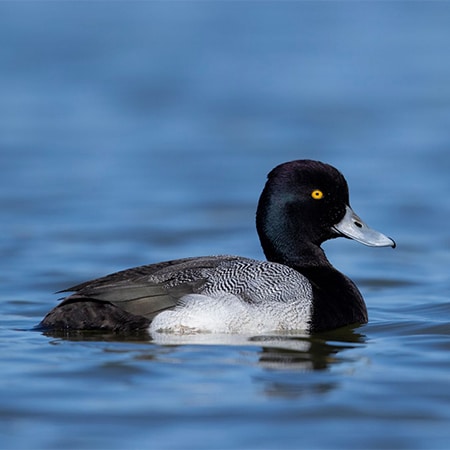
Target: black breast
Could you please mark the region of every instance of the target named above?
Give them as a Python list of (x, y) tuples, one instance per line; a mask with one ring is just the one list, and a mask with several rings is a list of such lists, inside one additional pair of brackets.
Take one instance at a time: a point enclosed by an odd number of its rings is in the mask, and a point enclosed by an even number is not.
[(367, 323), (368, 317), (366, 306), (362, 296), (355, 284), (347, 277), (332, 267), (313, 267), (301, 269), (301, 272), (308, 278), (312, 285), (313, 289), (313, 308), (310, 331), (317, 332), (336, 328), (356, 323)]

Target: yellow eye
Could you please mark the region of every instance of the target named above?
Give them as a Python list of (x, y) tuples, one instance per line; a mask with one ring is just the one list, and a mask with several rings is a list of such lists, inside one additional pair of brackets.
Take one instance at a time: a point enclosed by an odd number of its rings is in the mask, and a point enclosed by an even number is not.
[(313, 199), (318, 200), (322, 199), (324, 196), (323, 192), (321, 190), (315, 189), (317, 190), (312, 191), (311, 196)]

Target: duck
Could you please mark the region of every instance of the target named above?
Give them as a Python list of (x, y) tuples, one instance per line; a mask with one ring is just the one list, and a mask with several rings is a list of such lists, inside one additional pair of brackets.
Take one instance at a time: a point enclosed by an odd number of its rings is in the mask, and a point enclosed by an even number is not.
[(333, 267), (321, 246), (327, 240), (344, 237), (372, 247), (396, 247), (395, 240), (369, 227), (350, 207), (348, 182), (335, 167), (319, 161), (302, 159), (282, 163), (270, 171), (258, 202), (256, 214), (256, 228), (266, 260), (228, 255), (189, 257), (131, 268), (73, 286), (60, 292), (69, 294), (43, 318), (37, 329), (49, 331), (68, 331), (93, 330), (123, 333), (145, 330), (152, 335), (159, 333), (189, 334), (198, 333), (220, 333), (253, 334), (273, 332), (292, 332), (313, 333), (331, 330), (350, 325), (360, 325), (368, 322), (367, 306), (354, 281)]

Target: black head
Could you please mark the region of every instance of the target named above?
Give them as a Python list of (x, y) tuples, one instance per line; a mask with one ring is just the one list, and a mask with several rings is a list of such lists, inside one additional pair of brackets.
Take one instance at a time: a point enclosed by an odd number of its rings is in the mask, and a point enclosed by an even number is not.
[(294, 266), (305, 265), (309, 266), (329, 264), (319, 246), (326, 240), (340, 236), (352, 239), (369, 246), (380, 247), (388, 246), (395, 247), (395, 241), (369, 227), (353, 212), (349, 205), (349, 194), (346, 180), (338, 170), (327, 164), (310, 160), (298, 160), (279, 165), (269, 173), (267, 182), (260, 198), (257, 213), (257, 227), (262, 246), (268, 260)]
[(331, 166), (321, 162), (309, 160), (298, 160), (285, 163), (278, 166), (269, 173), (267, 182), (260, 198), (257, 213), (257, 227), (263, 249), (269, 260), (286, 263), (286, 257), (295, 257), (308, 247), (313, 246), (317, 247), (326, 240), (340, 235), (332, 228), (345, 217), (346, 208), (349, 203), (349, 194), (346, 180), (338, 170)]

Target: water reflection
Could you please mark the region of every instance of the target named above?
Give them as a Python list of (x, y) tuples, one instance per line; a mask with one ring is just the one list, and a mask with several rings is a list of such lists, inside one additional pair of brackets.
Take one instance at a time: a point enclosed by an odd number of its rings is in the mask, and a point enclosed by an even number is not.
[[(325, 338), (320, 336), (304, 337), (270, 337), (267, 341), (263, 343), (259, 360), (260, 364), (267, 368), (286, 369), (295, 369), (305, 371), (314, 371), (327, 369), (330, 365), (338, 363), (344, 359), (340, 353), (344, 350), (353, 348), (362, 343), (364, 339), (362, 335), (353, 332), (350, 329), (345, 341), (337, 340), (330, 341)], [(257, 338), (254, 343), (261, 342)]]
[(63, 331), (59, 330), (51, 331), (41, 331), (36, 326), (35, 330), (42, 333), (45, 336), (59, 340), (96, 342), (124, 342), (148, 344), (149, 342), (149, 336), (147, 332), (142, 330), (134, 332), (122, 333), (115, 333), (96, 330), (73, 330)]
[[(300, 371), (313, 371), (326, 370), (329, 366), (347, 360), (339, 353), (365, 344), (365, 336), (357, 332), (355, 327), (346, 327), (338, 330), (312, 335), (288, 333), (270, 334), (253, 336), (237, 334), (202, 333), (181, 335), (157, 333), (151, 337), (145, 332), (127, 333), (128, 334), (106, 333), (97, 331), (43, 332), (44, 335), (60, 340), (100, 342), (119, 342), (133, 344), (146, 344), (145, 350), (139, 349), (139, 353), (158, 353), (158, 348), (164, 347), (166, 351), (170, 349), (174, 351), (181, 346), (223, 346), (260, 348), (258, 355), (258, 365), (268, 369), (286, 369)], [(139, 359), (146, 359), (142, 354)], [(136, 347), (131, 348), (135, 351)]]
[[(172, 389), (178, 390), (187, 396), (191, 395), (186, 390), (186, 380), (195, 381), (200, 386), (215, 386), (220, 392), (219, 385), (231, 383), (237, 393), (247, 382), (254, 386), (258, 396), (291, 400), (311, 396), (323, 395), (339, 388), (343, 376), (355, 371), (361, 358), (348, 351), (366, 345), (366, 338), (355, 326), (310, 336), (290, 333), (251, 336), (223, 334), (195, 334), (189, 335), (159, 334), (151, 339), (147, 333), (121, 335), (96, 332), (44, 333), (53, 339), (48, 342), (55, 345), (68, 341), (83, 341), (96, 349), (100, 348), (105, 353), (96, 367), (87, 367), (88, 375), (117, 381), (125, 379), (134, 384), (137, 378), (151, 376), (154, 383), (164, 391), (169, 383)], [(215, 404), (219, 399), (207, 394), (201, 401), (207, 404)]]
[[(352, 357), (345, 355), (345, 351), (365, 344), (365, 336), (358, 333), (352, 328), (345, 328), (334, 332), (306, 337), (271, 337), (260, 350), (259, 364), (267, 370), (261, 371), (253, 380), (260, 386), (264, 396), (293, 399), (313, 395), (322, 395), (338, 388), (342, 379), (340, 373), (348, 371), (350, 366), (352, 372), (357, 361)], [(255, 341), (261, 341), (258, 337)]]

